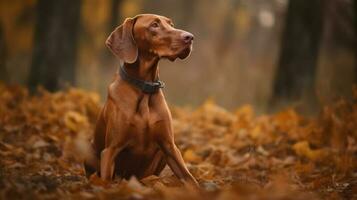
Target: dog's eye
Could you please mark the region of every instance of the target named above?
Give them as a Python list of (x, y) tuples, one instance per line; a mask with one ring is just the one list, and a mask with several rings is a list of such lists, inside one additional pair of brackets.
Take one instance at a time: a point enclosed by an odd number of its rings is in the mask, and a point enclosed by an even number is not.
[(153, 22), (151, 25), (151, 27), (155, 28), (159, 27), (159, 24), (157, 22)]

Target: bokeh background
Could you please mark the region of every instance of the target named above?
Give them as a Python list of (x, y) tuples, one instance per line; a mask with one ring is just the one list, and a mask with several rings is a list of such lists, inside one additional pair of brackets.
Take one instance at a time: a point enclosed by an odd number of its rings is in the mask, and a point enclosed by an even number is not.
[(194, 50), (188, 60), (172, 62), (162, 61), (160, 65), (160, 76), (166, 83), (165, 93), (170, 104), (195, 107), (207, 99), (212, 99), (229, 110), (247, 104), (253, 105), (258, 112), (268, 112), (287, 106), (292, 106), (303, 112), (315, 112), (319, 106), (330, 102), (341, 96), (350, 97), (353, 84), (357, 81), (356, 46), (356, 1), (349, 0), (179, 0), (14, 0), (0, 0), (0, 78), (4, 83), (25, 85), (33, 91), (39, 85), (53, 92), (71, 85), (100, 93), (105, 99), (106, 89), (118, 67), (118, 62), (105, 46), (104, 42), (111, 31), (127, 17), (131, 17), (141, 13), (153, 13), (166, 16), (173, 20), (176, 27), (187, 30), (195, 35)]

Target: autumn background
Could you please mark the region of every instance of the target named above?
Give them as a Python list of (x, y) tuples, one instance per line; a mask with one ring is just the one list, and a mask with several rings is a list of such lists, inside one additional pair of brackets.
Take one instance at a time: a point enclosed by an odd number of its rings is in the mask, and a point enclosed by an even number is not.
[[(131, 0), (0, 0), (0, 156), (0, 199), (45, 199), (50, 198), (117, 199), (234, 199), (238, 198), (293, 199), (355, 199), (357, 192), (357, 91), (352, 87), (357, 81), (357, 1), (351, 0)], [(170, 17), (177, 27), (191, 32), (195, 35), (194, 50), (189, 59), (172, 63), (164, 60), (160, 64), (160, 77), (166, 84), (164, 91), (173, 114), (176, 139), (190, 170), (200, 183), (204, 193), (199, 194), (182, 187), (168, 169), (159, 177), (149, 177), (144, 180), (130, 180), (108, 186), (97, 180), (88, 181), (84, 178), (81, 163), (94, 127), (97, 113), (105, 98), (106, 89), (118, 67), (118, 62), (103, 44), (109, 33), (127, 17), (131, 17), (140, 13), (153, 13)]]

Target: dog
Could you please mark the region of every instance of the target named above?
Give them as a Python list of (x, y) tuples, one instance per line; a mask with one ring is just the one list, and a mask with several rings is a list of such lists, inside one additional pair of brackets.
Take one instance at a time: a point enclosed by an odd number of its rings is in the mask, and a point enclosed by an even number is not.
[(95, 173), (104, 181), (111, 181), (115, 176), (125, 179), (135, 176), (139, 179), (152, 175), (159, 175), (167, 163), (173, 172), (183, 183), (198, 186), (198, 182), (189, 171), (177, 146), (175, 145), (171, 113), (166, 103), (162, 88), (164, 84), (159, 79), (159, 69), (158, 64), (161, 59), (168, 59), (174, 62), (177, 58), (186, 59), (190, 54), (194, 37), (191, 33), (175, 28), (171, 20), (167, 17), (151, 14), (141, 14), (132, 18), (128, 18), (112, 32), (106, 41), (107, 46), (115, 56), (121, 60), (123, 64), (119, 66), (119, 71), (108, 88), (108, 94), (107, 99), (99, 115), (96, 125), (94, 136), (92, 143), (94, 157), (85, 161), (85, 170), (87, 178)]

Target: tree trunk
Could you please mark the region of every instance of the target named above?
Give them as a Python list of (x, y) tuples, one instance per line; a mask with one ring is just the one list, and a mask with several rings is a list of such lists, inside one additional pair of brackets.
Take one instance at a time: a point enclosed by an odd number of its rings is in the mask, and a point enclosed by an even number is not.
[(35, 41), (33, 53), (33, 57), (29, 80), (29, 86), (32, 91), (39, 85), (43, 85), (47, 90), (54, 91), (64, 86), (64, 84), (74, 84), (75, 78), (75, 69), (77, 45), (77, 34), (79, 29), (81, 0), (39, 0), (37, 7), (37, 22), (35, 32)]
[(309, 104), (316, 100), (315, 87), (315, 78), (320, 41), (322, 35), (324, 12), (324, 0), (289, 0), (288, 9), (285, 28), (282, 39), (282, 43), (279, 63), (277, 68), (275, 81), (273, 87), (273, 93), (272, 102), (274, 106), (287, 103), (303, 101), (303, 103)]
[[(108, 27), (107, 34), (106, 34), (108, 37), (113, 30), (122, 23), (120, 15), (120, 8), (123, 2), (123, 0), (111, 0), (111, 10)], [(100, 58), (99, 56), (100, 62), (101, 64), (106, 65), (112, 64), (115, 58), (112, 55), (103, 44), (103, 48), (100, 52)]]
[(6, 66), (6, 56), (7, 58), (6, 51), (6, 46), (4, 32), (3, 28), (0, 24), (0, 80), (6, 82), (8, 81), (8, 72)]
[(355, 77), (353, 78), (355, 78), (354, 82), (356, 86), (357, 84), (357, 0), (353, 0), (353, 10), (354, 22), (353, 20), (354, 24), (354, 47), (355, 57), (354, 55), (355, 59)]
[(123, 1), (124, 0), (111, 0), (111, 15), (109, 29), (109, 33), (111, 33), (116, 27), (120, 25), (119, 22), (120, 24), (119, 18), (120, 20), (119, 14), (119, 10), (121, 5)]

